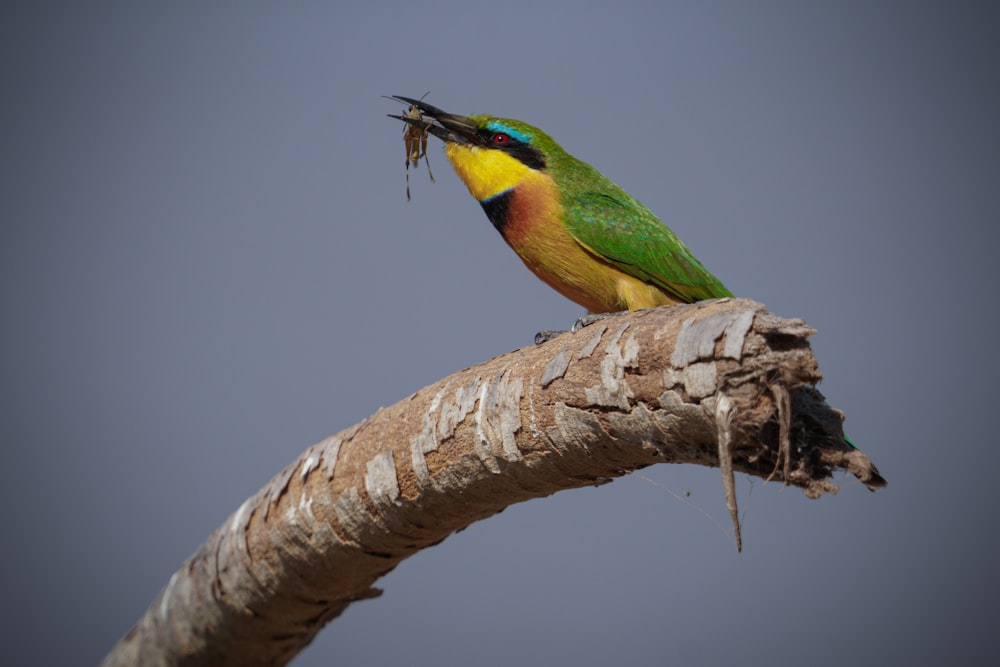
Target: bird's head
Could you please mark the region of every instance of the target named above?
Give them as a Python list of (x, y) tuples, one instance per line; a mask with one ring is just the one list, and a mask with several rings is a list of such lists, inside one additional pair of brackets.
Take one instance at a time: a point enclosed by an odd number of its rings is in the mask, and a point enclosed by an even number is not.
[(404, 102), (421, 113), (419, 119), (414, 113), (406, 116), (390, 115), (440, 138), (445, 144), (446, 156), (473, 196), (482, 202), (515, 187), (533, 174), (545, 173), (550, 161), (562, 154), (561, 148), (541, 130), (520, 121), (480, 115), (463, 116), (448, 113), (434, 106), (413, 98), (393, 96), (397, 100)]

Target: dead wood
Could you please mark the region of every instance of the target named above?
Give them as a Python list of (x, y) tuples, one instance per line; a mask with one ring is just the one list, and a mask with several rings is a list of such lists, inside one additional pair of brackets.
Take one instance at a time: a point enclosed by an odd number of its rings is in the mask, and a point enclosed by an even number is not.
[(103, 665), (281, 665), (289, 661), (352, 602), (379, 595), (373, 584), (402, 560), (509, 505), (574, 487), (601, 484), (654, 463), (693, 463), (722, 468), (726, 500), (739, 538), (733, 475), (736, 471), (801, 487), (812, 498), (838, 489), (829, 479), (835, 467), (848, 470), (872, 488), (885, 485), (866, 455), (844, 443), (841, 425), (844, 415), (828, 406), (815, 387), (822, 377), (807, 341), (813, 331), (800, 320), (781, 319), (749, 300), (727, 299), (699, 304), (655, 309), (611, 318), (455, 373), (311, 447), (235, 511), (181, 567), (140, 620), (103, 661)]

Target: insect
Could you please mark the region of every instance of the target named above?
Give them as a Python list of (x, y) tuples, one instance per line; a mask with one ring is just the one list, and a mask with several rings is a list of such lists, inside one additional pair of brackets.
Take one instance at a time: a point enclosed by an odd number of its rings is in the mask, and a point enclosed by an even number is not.
[[(417, 167), (419, 163), (419, 159), (423, 157), (427, 166), (428, 172), (431, 182), (436, 182), (430, 167), (426, 151), (428, 139), (428, 134), (425, 126), (406, 122), (404, 129), (404, 141), (406, 153), (405, 161), (406, 177), (406, 190), (407, 200), (411, 200), (409, 181), (409, 169), (411, 165)], [(416, 105), (410, 105), (404, 113), (405, 118), (415, 121), (422, 121), (423, 117)], [(419, 100), (423, 99), (431, 91), (427, 91)], [(390, 116), (403, 120), (401, 116)]]

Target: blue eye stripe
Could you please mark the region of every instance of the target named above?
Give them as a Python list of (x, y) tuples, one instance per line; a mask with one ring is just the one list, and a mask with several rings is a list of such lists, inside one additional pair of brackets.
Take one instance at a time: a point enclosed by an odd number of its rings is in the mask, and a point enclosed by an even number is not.
[(502, 132), (507, 134), (516, 140), (530, 145), (531, 136), (497, 121), (492, 121), (487, 124), (487, 129), (491, 132)]

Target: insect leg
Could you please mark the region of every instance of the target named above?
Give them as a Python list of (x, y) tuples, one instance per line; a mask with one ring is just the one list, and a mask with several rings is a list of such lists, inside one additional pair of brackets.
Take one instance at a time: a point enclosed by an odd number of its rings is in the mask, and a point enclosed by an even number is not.
[(422, 136), (421, 143), (421, 151), (425, 160), (425, 163), (427, 167), (430, 179), (432, 182), (436, 182), (429, 164), (429, 159), (427, 153), (427, 148), (428, 136), (425, 130)]

